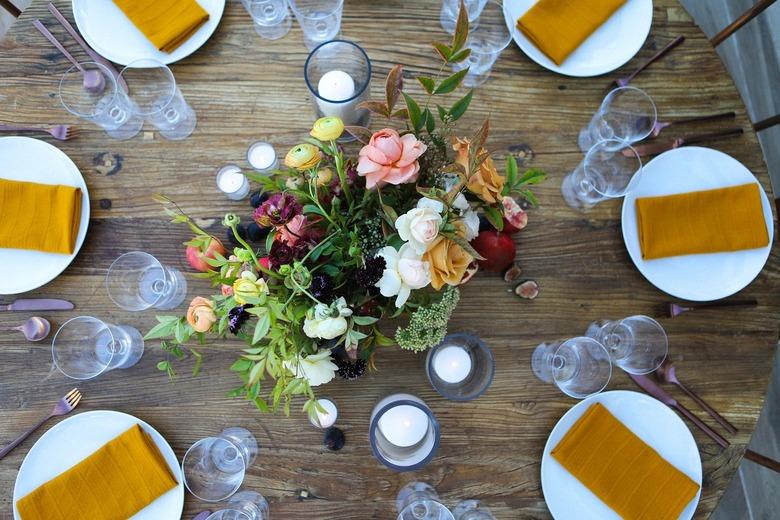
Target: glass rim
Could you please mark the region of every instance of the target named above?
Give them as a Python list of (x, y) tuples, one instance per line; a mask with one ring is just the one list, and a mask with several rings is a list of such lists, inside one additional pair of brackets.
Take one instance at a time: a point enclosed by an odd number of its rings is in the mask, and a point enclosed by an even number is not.
[[(240, 516), (236, 516), (240, 520), (251, 520), (251, 518), (246, 512), (230, 507), (226, 507), (226, 508), (215, 511), (208, 516), (205, 520), (213, 520), (222, 519), (224, 513), (234, 513)], [(271, 1), (269, 0), (256, 0), (259, 1)]]
[(93, 378), (107, 371), (114, 356), (114, 351), (109, 351), (109, 357), (108, 362), (99, 371), (92, 375), (84, 377), (79, 377), (68, 374), (57, 362), (57, 357), (55, 353), (55, 346), (56, 340), (62, 330), (69, 324), (76, 321), (87, 321), (96, 322), (102, 325), (108, 332), (113, 343), (115, 340), (113, 333), (107, 323), (92, 316), (82, 315), (71, 318), (60, 325), (60, 326), (52, 339), (52, 356), (55, 367), (65, 376), (72, 379), (85, 381)]
[[(150, 111), (144, 111), (137, 102), (135, 103), (139, 114), (146, 116), (151, 116), (159, 113), (169, 106), (175, 97), (178, 86), (176, 79), (173, 73), (167, 65), (154, 58), (138, 58), (130, 62), (119, 72), (119, 76), (123, 78), (129, 84), (124, 72), (130, 69), (136, 70), (157, 68), (165, 70), (166, 74), (169, 78), (171, 82), (171, 87), (170, 92), (165, 99), (165, 102), (161, 105), (159, 109)], [(132, 66), (141, 62), (148, 62), (152, 64), (146, 67)]]
[[(503, 3), (497, 0), (486, 0), (485, 4), (483, 7), (483, 11), (488, 4), (493, 4), (498, 8), (502, 15), (501, 17), (504, 22), (503, 26), (506, 30), (506, 42), (498, 46), (493, 50), (489, 52), (482, 52), (471, 50), (471, 54), (490, 55), (502, 52), (512, 41), (514, 37), (514, 24), (510, 24), (507, 20), (507, 12)], [(469, 32), (469, 39), (471, 36), (471, 29)], [(470, 25), (474, 22), (470, 20), (469, 23)], [(481, 14), (474, 21), (478, 20), (481, 15)], [(468, 42), (464, 46), (468, 48)]]
[[(137, 251), (129, 251), (120, 255), (112, 262), (108, 268), (105, 281), (106, 285), (106, 289), (110, 300), (119, 307), (125, 310), (133, 311), (133, 309), (128, 309), (116, 300), (111, 293), (108, 281), (111, 274), (112, 270), (117, 262), (124, 257), (129, 256), (145, 256), (152, 259), (164, 274), (166, 270), (162, 263), (154, 256), (144, 251), (135, 250)], [(160, 293), (154, 302), (145, 307), (138, 309), (139, 311), (146, 310), (153, 307), (163, 298), (164, 294)]]
[[(459, 332), (446, 335), (440, 343), (429, 349), (426, 361), (426, 371), (431, 385), (438, 394), (448, 400), (464, 402), (471, 401), (483, 395), (492, 384), (495, 374), (495, 360), (492, 351), (486, 343), (478, 336), (474, 334), (466, 332)], [(473, 341), (476, 348), (485, 353), (491, 367), (490, 375), (479, 389), (474, 395), (464, 396), (459, 396), (445, 395), (433, 382), (431, 376), (434, 372), (432, 367), (435, 354), (448, 338), (453, 338), (456, 337), (464, 337)], [(453, 386), (460, 384), (454, 383)]]
[[(278, 163), (278, 155), (276, 150), (270, 142), (261, 139), (251, 142), (247, 148), (246, 157), (247, 163), (251, 166), (253, 170), (260, 172), (264, 172), (269, 171), (274, 169), (274, 163)], [(251, 151), (257, 146), (262, 144), (266, 144), (270, 146), (274, 153), (274, 160), (269, 167), (264, 169), (260, 170), (253, 166), (249, 159)], [(266, 0), (260, 0), (263, 1), (268, 1)]]
[[(618, 326), (619, 325), (628, 320), (634, 318), (640, 318), (651, 323), (656, 326), (663, 336), (664, 342), (664, 354), (662, 364), (668, 355), (669, 349), (669, 342), (667, 333), (663, 326), (655, 319), (649, 316), (641, 314), (635, 315), (629, 316), (618, 321)], [(622, 366), (618, 365), (624, 371), (630, 374), (637, 375), (646, 375), (656, 371), (659, 368), (657, 367), (642, 371), (633, 370), (629, 370)]]
[[(354, 100), (361, 96), (366, 89), (370, 84), (372, 72), (372, 65), (369, 57), (365, 50), (358, 44), (350, 40), (338, 39), (334, 39), (319, 44), (310, 52), (304, 64), (304, 79), (311, 94), (322, 101), (334, 104), (343, 104)], [(311, 59), (321, 47), (335, 43), (343, 43), (354, 47), (358, 49), (365, 59), (368, 67), (367, 79), (364, 83), (350, 98), (338, 101), (328, 99), (320, 96), (317, 89), (313, 88), (309, 78), (308, 70)]]
[[(400, 399), (385, 405), (376, 412), (370, 423), (369, 430), (369, 439), (372, 451), (375, 457), (384, 465), (391, 469), (401, 472), (413, 471), (421, 468), (427, 465), (437, 453), (440, 442), (441, 431), (439, 423), (432, 411), (426, 404), (416, 401), (408, 399)], [(414, 465), (406, 466), (399, 466), (389, 461), (380, 451), (376, 439), (376, 433), (379, 421), (386, 412), (398, 406), (407, 405), (413, 406), (423, 411), (427, 416), (433, 431), (434, 441), (430, 451), (425, 457)]]
[[(636, 91), (647, 99), (652, 107), (653, 111), (653, 116), (654, 122), (657, 121), (658, 114), (657, 111), (657, 107), (651, 96), (644, 90), (632, 85), (627, 85), (623, 86), (619, 86), (614, 88), (607, 93), (598, 110), (602, 111), (606, 102), (619, 92), (632, 91)], [(652, 127), (642, 138), (643, 139), (649, 135), (652, 131)]]
[[(78, 66), (72, 65), (60, 76), (60, 80), (58, 84), (58, 95), (60, 102), (65, 109), (72, 114), (77, 116), (86, 118), (91, 117), (95, 117), (99, 114), (93, 113), (85, 113), (75, 110), (70, 104), (66, 103), (62, 95), (65, 78), (74, 71), (78, 70), (80, 75), (82, 74)], [(114, 101), (118, 96), (118, 84), (114, 75), (105, 65), (94, 61), (84, 61), (82, 62), (78, 62), (80, 67), (89, 66), (95, 66), (102, 71), (107, 78), (109, 78), (113, 85), (113, 91), (111, 101)]]
[[(212, 436), (199, 439), (189, 447), (183, 456), (181, 464), (182, 479), (187, 490), (195, 497), (205, 502), (216, 503), (224, 500), (235, 494), (241, 486), (245, 477), (247, 468), (247, 463), (242, 452), (242, 449), (233, 442), (223, 437), (217, 436)], [(222, 441), (231, 445), (235, 448), (237, 455), (243, 463), (243, 467), (242, 471), (244, 475), (239, 483), (233, 489), (230, 493), (223, 497), (218, 499), (206, 499), (193, 492), (187, 481), (185, 467), (185, 462), (193, 449), (208, 441)]]
[(638, 164), (638, 168), (632, 175), (624, 190), (619, 194), (607, 194), (593, 186), (593, 190), (600, 195), (606, 198), (619, 198), (625, 196), (628, 192), (631, 184), (637, 176), (643, 172), (644, 165), (641, 157), (635, 148), (631, 144), (616, 138), (609, 138), (607, 139), (601, 139), (594, 143), (585, 155), (583, 159), (583, 168), (588, 171), (588, 160), (595, 151), (597, 147), (606, 143), (613, 143), (618, 144), (621, 148), (612, 152), (616, 154), (622, 154), (623, 150), (627, 149), (631, 151)]
[[(307, 19), (314, 20), (319, 20), (331, 16), (338, 11), (343, 8), (344, 0), (337, 0), (335, 8), (328, 12), (322, 13), (317, 13), (316, 15), (312, 15), (302, 12), (296, 5), (296, 0), (288, 0), (288, 3), (293, 12), (297, 16), (301, 16)], [(328, 40), (331, 41), (337, 41), (335, 40)]]
[(584, 399), (602, 392), (610, 382), (612, 374), (612, 358), (609, 352), (602, 343), (592, 338), (585, 336), (577, 336), (564, 341), (554, 350), (553, 357), (557, 356), (560, 350), (572, 342), (586, 340), (586, 342), (594, 344), (601, 348), (608, 361), (608, 375), (603, 386), (597, 390), (589, 394), (582, 396), (568, 392), (558, 385), (554, 369), (552, 373), (552, 379), (555, 384), (562, 392), (570, 397), (577, 399)]

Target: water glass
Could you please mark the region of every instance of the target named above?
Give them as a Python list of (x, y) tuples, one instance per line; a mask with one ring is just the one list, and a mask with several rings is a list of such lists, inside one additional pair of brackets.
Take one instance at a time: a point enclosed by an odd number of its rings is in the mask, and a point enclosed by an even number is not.
[(285, 36), (290, 30), (292, 23), (292, 19), (289, 15), (288, 3), (287, 0), (241, 0), (245, 8), (254, 21), (255, 30), (260, 37), (271, 40), (279, 39)]
[(126, 369), (136, 364), (142, 356), (144, 349), (144, 341), (139, 331), (132, 327), (124, 325), (115, 325), (90, 316), (79, 316), (71, 319), (62, 324), (52, 340), (52, 353), (54, 365), (66, 376), (73, 379), (84, 380), (93, 378), (104, 372), (115, 369)]
[(374, 408), (371, 415), (369, 433), (369, 439), (374, 456), (384, 465), (396, 471), (410, 471), (422, 468), (432, 460), (438, 448), (441, 434), (439, 424), (430, 408), (419, 398), (409, 394), (400, 393), (390, 395), (380, 400)]
[(147, 253), (139, 251), (125, 253), (118, 257), (111, 265), (106, 276), (106, 285), (109, 298), (117, 305), (126, 311), (139, 311), (148, 309), (152, 307), (162, 310), (168, 310), (178, 307), (184, 300), (187, 290), (187, 283), (182, 273), (177, 269), (166, 266), (158, 261), (155, 257)]
[(632, 374), (647, 374), (653, 372), (661, 366), (668, 353), (668, 340), (664, 328), (654, 319), (643, 315), (636, 315), (621, 320), (611, 321), (605, 320), (592, 323), (587, 329), (586, 336), (590, 337), (603, 344), (609, 352), (612, 362), (625, 371)]
[(162, 136), (168, 139), (177, 140), (186, 139), (194, 130), (197, 122), (194, 110), (188, 105), (176, 83), (173, 73), (165, 64), (153, 59), (139, 59), (128, 64), (120, 73), (128, 85), (129, 90), (128, 94), (136, 106), (139, 114), (156, 127)]
[(576, 337), (562, 342), (543, 343), (536, 347), (532, 356), (532, 368), (535, 375), (542, 381), (555, 384), (561, 391), (573, 398), (582, 399), (602, 391), (609, 382), (611, 375), (611, 364), (609, 354), (604, 346), (596, 340), (586, 337)]
[(303, 31), (304, 42), (307, 48), (312, 50), (322, 43), (335, 39), (340, 31), (343, 6), (343, 0), (289, 0), (290, 6)]
[(256, 440), (249, 430), (238, 427), (224, 429), (218, 436), (199, 440), (188, 449), (182, 460), (182, 468), (185, 486), (195, 497), (208, 502), (217, 502), (232, 496), (241, 486), (247, 469), (254, 461), (259, 450)]
[(458, 503), (453, 510), (453, 515), (455, 520), (497, 520), (491, 512), (486, 506), (482, 505), (479, 500), (470, 499), (468, 500), (464, 500)]
[(598, 142), (589, 150), (585, 157), (575, 169), (564, 178), (561, 185), (562, 196), (568, 205), (578, 210), (586, 210), (607, 199), (622, 197), (630, 191), (631, 186), (642, 173), (642, 161), (635, 149), (616, 140), (611, 139)]
[(227, 504), (227, 508), (215, 512), (206, 518), (206, 520), (267, 520), (270, 518), (269, 511), (269, 506), (267, 500), (259, 493), (251, 491), (241, 491), (230, 498)]
[(400, 490), (397, 496), (396, 503), (398, 514), (397, 520), (454, 520), (453, 514), (441, 502), (437, 492), (431, 485), (423, 482), (410, 482)]
[(471, 53), (467, 59), (453, 65), (453, 71), (457, 72), (469, 66), (469, 71), (463, 80), (463, 85), (473, 87), (483, 84), (488, 78), (493, 65), (501, 53), (508, 45), (512, 37), (511, 33), (505, 21), (502, 4), (496, 0), (488, 0), (484, 5), (476, 25), (471, 27), (465, 46), (471, 49)]
[[(460, 7), (461, 0), (443, 0), (440, 15), (440, 22), (443, 29), (450, 34), (454, 34)], [(470, 26), (475, 27), (478, 22), (478, 19), (487, 1), (488, 0), (463, 0), (467, 10)]]
[(464, 333), (447, 335), (442, 342), (429, 350), (426, 362), (426, 370), (428, 378), (431, 384), (438, 393), (447, 399), (458, 401), (467, 401), (475, 399), (484, 393), (492, 382), (495, 370), (494, 358), (490, 349), (479, 337)]
[(58, 92), (61, 103), (68, 112), (102, 127), (109, 136), (116, 139), (129, 139), (136, 135), (143, 126), (143, 119), (137, 112), (137, 108), (122, 89), (118, 88), (114, 75), (102, 64), (91, 62), (83, 62), (80, 66), (86, 71), (96, 71), (103, 76), (105, 83), (103, 90), (98, 92), (85, 90), (83, 86), (83, 72), (75, 66), (68, 69), (61, 78)]
[(635, 143), (649, 136), (657, 121), (657, 112), (655, 104), (648, 94), (639, 88), (629, 86), (616, 88), (607, 94), (600, 107), (587, 126), (580, 131), (578, 139), (578, 144), (581, 151), (585, 152), (591, 148), (596, 142), (607, 139), (616, 139), (623, 145)]

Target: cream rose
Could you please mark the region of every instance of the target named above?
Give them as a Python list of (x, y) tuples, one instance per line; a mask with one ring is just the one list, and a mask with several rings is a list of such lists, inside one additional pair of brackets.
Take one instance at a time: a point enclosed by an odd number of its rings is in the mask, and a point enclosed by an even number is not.
[(378, 255), (385, 259), (386, 267), (381, 278), (376, 285), (383, 296), (388, 297), (396, 296), (395, 305), (400, 308), (407, 302), (412, 289), (420, 289), (430, 284), (431, 276), (429, 263), (422, 260), (422, 256), (418, 253), (407, 243), (398, 250), (390, 246), (386, 246), (379, 251)]
[(438, 235), (439, 227), (442, 222), (442, 218), (439, 212), (429, 207), (425, 206), (412, 209), (397, 218), (395, 225), (401, 239), (407, 242), (417, 254), (422, 255), (428, 248)]
[(288, 370), (296, 377), (300, 377), (304, 378), (309, 382), (310, 386), (318, 386), (329, 382), (333, 379), (338, 368), (332, 360), (330, 351), (326, 349), (306, 357), (293, 360), (284, 361), (284, 366)]
[(304, 321), (303, 331), (310, 338), (328, 339), (333, 339), (347, 332), (348, 324), (346, 317), (352, 315), (352, 311), (348, 306), (345, 299), (342, 297), (329, 306), (321, 303), (310, 309)]

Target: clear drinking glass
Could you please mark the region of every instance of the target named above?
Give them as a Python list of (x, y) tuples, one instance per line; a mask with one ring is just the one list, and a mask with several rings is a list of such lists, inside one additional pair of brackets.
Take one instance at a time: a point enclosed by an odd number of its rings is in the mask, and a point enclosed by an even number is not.
[(616, 88), (607, 94), (600, 107), (591, 120), (579, 133), (578, 144), (581, 151), (585, 152), (591, 148), (596, 142), (607, 139), (615, 139), (621, 142), (622, 146), (640, 141), (649, 136), (657, 120), (657, 112), (655, 104), (648, 94), (639, 88), (629, 86)]
[(453, 510), (453, 515), (455, 520), (496, 520), (491, 511), (478, 500), (468, 499), (470, 500), (464, 500), (458, 503)]
[(197, 122), (194, 110), (188, 105), (176, 83), (173, 73), (165, 64), (153, 59), (139, 59), (128, 64), (120, 73), (128, 85), (128, 94), (138, 108), (138, 113), (157, 128), (160, 134), (167, 139), (176, 140), (186, 139), (194, 130)]
[[(340, 117), (345, 125), (368, 126), (370, 111), (356, 106), (370, 96), (369, 88), (372, 70), (371, 63), (365, 51), (356, 43), (344, 40), (334, 40), (319, 45), (309, 54), (304, 67), (304, 78), (311, 94), (315, 110), (316, 118), (335, 116)], [(345, 132), (339, 142), (350, 141), (355, 138)]]
[(657, 321), (650, 317), (642, 315), (636, 315), (620, 320), (613, 321), (605, 320), (592, 323), (587, 329), (586, 336), (590, 337), (603, 344), (609, 353), (613, 363), (625, 371), (632, 374), (647, 374), (653, 372), (661, 366), (668, 353), (668, 339), (664, 329)]
[(226, 499), (236, 493), (243, 481), (246, 470), (254, 461), (259, 450), (256, 439), (248, 430), (238, 427), (224, 429), (217, 437), (209, 437), (198, 441), (189, 448), (182, 459), (182, 468), (185, 486), (195, 497), (208, 502), (216, 502)]
[(251, 491), (241, 491), (230, 498), (227, 504), (227, 508), (213, 513), (205, 519), (208, 520), (267, 520), (270, 518), (269, 511), (269, 506), (267, 500), (259, 493)]
[(602, 391), (609, 382), (611, 375), (611, 366), (609, 353), (603, 345), (594, 339), (586, 337), (577, 337), (561, 342), (543, 343), (537, 346), (532, 356), (532, 368), (535, 375), (541, 380), (548, 383), (553, 383), (563, 392), (573, 398), (582, 399)]
[(130, 311), (139, 311), (148, 309), (152, 307), (163, 310), (168, 310), (178, 307), (184, 300), (187, 290), (187, 283), (182, 273), (177, 269), (166, 266), (158, 261), (155, 257), (147, 253), (139, 251), (124, 253), (114, 261), (109, 268), (106, 277), (106, 285), (109, 298), (122, 309)]
[(488, 78), (493, 65), (501, 53), (508, 45), (512, 38), (511, 32), (507, 26), (503, 10), (502, 4), (496, 0), (488, 0), (484, 5), (476, 25), (471, 26), (465, 47), (471, 49), (471, 53), (467, 59), (453, 65), (453, 71), (459, 71), (469, 66), (469, 71), (462, 82), (464, 86), (473, 87), (483, 84)]
[[(576, 209), (585, 210), (607, 199), (621, 197), (629, 193), (634, 178), (638, 179), (642, 171), (642, 161), (635, 149), (616, 140), (605, 140), (597, 143), (589, 150), (585, 157), (575, 169), (564, 178), (561, 185), (562, 196), (568, 205)], [(619, 148), (614, 148), (619, 142)]]
[[(454, 34), (461, 0), (443, 0), (440, 15), (440, 22), (443, 29), (450, 34)], [(470, 26), (475, 27), (478, 22), (478, 18), (488, 0), (464, 0), (468, 15)]]
[(334, 39), (339, 35), (343, 8), (343, 0), (289, 0), (290, 6), (303, 31), (304, 42), (307, 48), (311, 50), (323, 43)]
[(458, 401), (467, 401), (475, 399), (484, 393), (492, 382), (495, 370), (494, 358), (490, 349), (479, 337), (464, 333), (447, 335), (442, 342), (429, 350), (426, 362), (426, 370), (430, 383), (439, 394), (448, 399)]
[(137, 108), (122, 89), (118, 88), (113, 74), (102, 64), (91, 62), (84, 62), (80, 65), (87, 71), (98, 71), (105, 79), (105, 88), (99, 92), (93, 92), (83, 89), (83, 72), (75, 66), (68, 69), (61, 78), (58, 92), (60, 100), (65, 109), (75, 115), (102, 127), (109, 136), (116, 139), (129, 139), (136, 135), (143, 125), (143, 118), (137, 114)]
[(380, 400), (374, 408), (371, 415), (369, 433), (369, 439), (374, 456), (384, 465), (397, 471), (408, 471), (420, 469), (429, 463), (436, 453), (440, 440), (440, 429), (438, 421), (429, 407), (419, 398), (409, 394), (399, 393), (390, 395)]
[(292, 23), (292, 19), (289, 15), (288, 3), (287, 0), (241, 0), (243, 5), (254, 21), (255, 30), (259, 36), (266, 39), (273, 40), (279, 39), (285, 36), (290, 30)]
[(144, 349), (144, 341), (139, 331), (130, 326), (109, 324), (91, 316), (79, 316), (71, 319), (62, 324), (52, 340), (52, 353), (54, 365), (66, 376), (73, 379), (84, 380), (91, 379), (104, 372), (115, 369), (126, 369), (137, 363), (142, 356)]
[(396, 520), (454, 520), (453, 514), (441, 502), (437, 492), (431, 485), (423, 482), (410, 482), (402, 488), (397, 495), (396, 506), (399, 514)]

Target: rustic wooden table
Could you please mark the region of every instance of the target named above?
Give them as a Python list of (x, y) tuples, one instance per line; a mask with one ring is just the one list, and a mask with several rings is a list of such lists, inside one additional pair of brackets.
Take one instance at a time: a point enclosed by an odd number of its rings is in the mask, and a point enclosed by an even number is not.
[[(240, 344), (221, 340), (204, 347), (205, 366), (200, 377), (190, 377), (185, 364), (173, 383), (154, 367), (165, 355), (151, 341), (140, 364), (127, 371), (119, 370), (78, 385), (86, 397), (78, 411), (109, 409), (131, 413), (149, 422), (167, 437), (180, 458), (191, 443), (231, 425), (245, 426), (256, 434), (263, 448), (244, 485), (269, 497), (274, 519), (393, 519), (397, 489), (415, 478), (433, 483), (449, 505), (469, 496), (483, 499), (500, 519), (549, 518), (540, 487), (540, 455), (551, 427), (575, 401), (535, 379), (530, 369), (530, 352), (540, 341), (581, 334), (592, 319), (639, 314), (657, 315), (659, 303), (669, 299), (640, 276), (625, 251), (620, 232), (620, 201), (604, 204), (586, 215), (569, 209), (560, 197), (559, 182), (583, 157), (576, 147), (576, 133), (598, 106), (611, 77), (581, 79), (558, 76), (538, 67), (511, 44), (495, 65), (491, 79), (479, 89), (461, 128), (473, 128), (486, 116), (493, 118), (490, 146), (500, 158), (510, 153), (549, 172), (549, 180), (538, 191), (542, 206), (531, 213), (529, 227), (517, 235), (518, 257), (526, 274), (540, 282), (541, 295), (532, 303), (514, 297), (500, 278), (482, 273), (466, 286), (450, 330), (469, 330), (481, 335), (494, 350), (498, 368), (493, 386), (480, 400), (464, 404), (445, 401), (434, 393), (423, 374), (423, 358), (390, 347), (378, 357), (379, 371), (353, 383), (335, 382), (326, 390), (340, 405), (339, 425), (347, 432), (347, 446), (338, 454), (322, 449), (321, 436), (300, 413), (290, 417), (261, 415), (248, 403), (225, 396), (237, 381), (228, 369)], [(56, 93), (58, 78), (68, 65), (30, 24), (37, 16), (55, 26), (43, 2), (34, 3), (0, 44), (0, 119), (4, 122), (65, 122), (78, 124), (84, 132), (77, 140), (56, 144), (76, 162), (89, 185), (92, 215), (88, 237), (75, 262), (58, 279), (28, 295), (68, 298), (76, 303), (76, 312), (46, 314), (57, 323), (83, 313), (149, 330), (155, 312), (125, 313), (108, 301), (103, 283), (110, 260), (128, 250), (144, 249), (166, 262), (187, 270), (179, 244), (188, 238), (185, 228), (168, 224), (151, 194), (165, 193), (221, 236), (220, 216), (227, 210), (249, 215), (249, 204), (230, 202), (215, 190), (214, 172), (221, 165), (232, 162), (245, 166), (246, 146), (256, 138), (271, 140), (281, 155), (305, 135), (313, 116), (302, 72), (307, 53), (297, 24), (286, 38), (272, 43), (258, 38), (240, 2), (230, 1), (215, 36), (195, 54), (172, 67), (183, 92), (198, 114), (198, 129), (184, 142), (167, 141), (149, 129), (128, 142), (116, 141), (61, 109)], [(776, 247), (763, 273), (739, 296), (756, 298), (761, 304), (753, 310), (714, 310), (661, 321), (669, 332), (672, 358), (681, 377), (740, 429), (725, 451), (694, 428), (705, 472), (698, 519), (713, 511), (739, 463), (762, 406), (778, 331), (780, 258)], [(686, 35), (685, 43), (635, 81), (656, 100), (662, 120), (736, 109), (745, 136), (712, 144), (751, 168), (768, 190), (766, 166), (734, 85), (707, 40), (675, 0), (655, 0), (653, 29), (640, 54), (620, 71), (624, 73), (677, 35)], [(384, 74), (398, 61), (409, 70), (434, 72), (438, 65), (428, 42), (445, 37), (438, 24), (439, 1), (346, 1), (342, 35), (363, 45), (374, 63), (373, 92), (380, 93)], [(402, 389), (421, 396), (434, 409), (443, 429), (440, 453), (426, 469), (409, 475), (390, 472), (372, 457), (367, 438), (369, 414), (380, 395)], [(15, 335), (0, 336), (0, 446), (37, 420), (73, 383), (52, 370), (49, 345), (24, 343)], [(12, 518), (12, 491), (19, 464), (44, 428), (0, 462), (0, 518)], [(637, 389), (626, 376), (617, 372), (609, 389)], [(184, 519), (208, 506), (187, 495)], [(206, 284), (190, 278), (190, 296), (211, 294)], [(0, 314), (1, 325), (17, 323), (26, 315)], [(672, 389), (673, 395), (705, 417), (696, 405)], [(69, 2), (59, 1), (60, 7), (70, 18)]]

